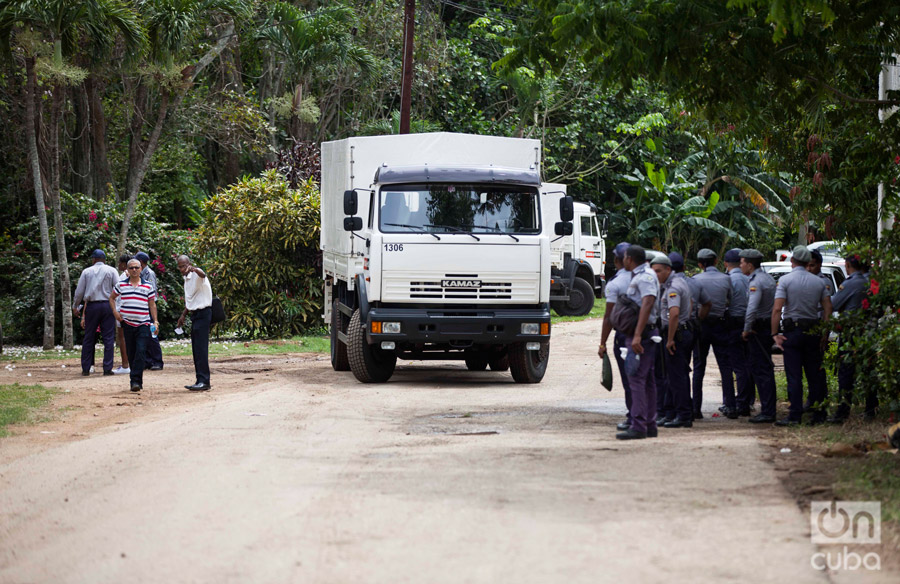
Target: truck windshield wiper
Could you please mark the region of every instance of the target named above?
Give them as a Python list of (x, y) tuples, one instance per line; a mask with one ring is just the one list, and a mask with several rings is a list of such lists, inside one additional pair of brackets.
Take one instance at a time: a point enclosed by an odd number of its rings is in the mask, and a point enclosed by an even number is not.
[(431, 232), (426, 231), (422, 226), (406, 224), (388, 223), (384, 223), (384, 225), (396, 226), (413, 229), (418, 229), (422, 232), (431, 235), (440, 241), (441, 238), (437, 235)]
[(427, 224), (427, 226), (432, 227), (438, 227), (450, 230), (457, 233), (461, 233), (472, 237), (478, 241), (480, 241), (480, 238), (474, 235), (472, 232), (461, 229), (457, 227), (447, 225), (433, 224)]

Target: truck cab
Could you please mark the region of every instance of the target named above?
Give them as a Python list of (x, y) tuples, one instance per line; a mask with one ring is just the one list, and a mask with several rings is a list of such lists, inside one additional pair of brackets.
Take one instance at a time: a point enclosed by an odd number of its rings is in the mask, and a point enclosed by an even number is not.
[[(469, 370), (510, 370), (517, 383), (536, 383), (542, 379), (549, 357), (550, 234), (565, 224), (571, 232), (571, 201), (553, 202), (568, 208), (568, 220), (546, 225), (542, 211), (541, 181), (534, 154), (538, 141), (451, 134), (423, 134), (350, 139), (322, 144), (322, 240), (326, 317), (332, 328), (332, 366), (337, 370), (350, 370), (361, 382), (384, 382), (392, 376), (398, 358), (416, 360), (463, 360)], [(372, 173), (363, 186), (353, 185), (364, 168)], [(516, 166), (488, 164), (491, 159)]]

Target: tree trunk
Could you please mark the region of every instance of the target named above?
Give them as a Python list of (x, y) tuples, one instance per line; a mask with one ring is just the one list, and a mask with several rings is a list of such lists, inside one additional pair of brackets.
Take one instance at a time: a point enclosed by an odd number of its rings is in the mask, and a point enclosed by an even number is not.
[(71, 87), (71, 96), (75, 113), (75, 133), (72, 146), (72, 192), (82, 193), (90, 197), (94, 196), (93, 180), (94, 176), (91, 166), (91, 142), (90, 127), (91, 123), (88, 96), (83, 85)]
[(63, 346), (64, 350), (72, 350), (74, 342), (71, 286), (68, 265), (68, 259), (65, 241), (65, 230), (62, 213), (60, 195), (60, 163), (59, 130), (63, 103), (65, 96), (65, 87), (59, 84), (52, 87), (52, 98), (50, 132), (51, 166), (53, 173), (51, 179), (50, 200), (54, 217), (58, 267), (60, 278), (60, 291), (62, 304)]
[(54, 348), (54, 330), (55, 292), (53, 274), (53, 263), (44, 196), (37, 140), (37, 129), (35, 121), (36, 112), (35, 107), (36, 82), (35, 63), (35, 57), (27, 57), (25, 61), (26, 71), (26, 88), (25, 92), (26, 112), (26, 135), (29, 161), (39, 222), (41, 241), (44, 290), (44, 316), (43, 349), (48, 350)]
[(100, 81), (92, 74), (83, 82), (88, 101), (89, 109), (91, 149), (92, 153), (92, 168), (94, 172), (93, 184), (97, 194), (97, 199), (104, 200), (112, 193), (119, 199), (115, 188), (107, 151), (106, 132), (107, 124), (102, 104)]
[(230, 22), (219, 34), (219, 41), (201, 57), (196, 64), (183, 69), (183, 86), (174, 93), (167, 90), (163, 92), (155, 124), (146, 142), (142, 141), (142, 133), (148, 100), (146, 87), (142, 84), (138, 85), (131, 126), (131, 143), (126, 191), (127, 204), (119, 234), (117, 249), (117, 256), (123, 255), (131, 220), (135, 211), (136, 200), (158, 144), (161, 133), (169, 112), (177, 111), (186, 93), (200, 74), (211, 62), (217, 58), (233, 39), (234, 23)]

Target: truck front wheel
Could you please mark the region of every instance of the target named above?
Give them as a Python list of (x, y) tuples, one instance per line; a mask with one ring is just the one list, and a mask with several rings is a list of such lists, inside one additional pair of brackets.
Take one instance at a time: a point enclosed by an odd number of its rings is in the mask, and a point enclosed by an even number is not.
[(397, 358), (395, 353), (391, 351), (386, 351), (375, 345), (369, 345), (366, 340), (366, 327), (357, 308), (353, 313), (348, 328), (348, 338), (349, 342), (347, 349), (350, 367), (354, 375), (362, 383), (381, 383), (386, 381), (393, 375)]
[(512, 344), (507, 355), (512, 376), (517, 383), (539, 383), (545, 374), (549, 358), (549, 341), (542, 343), (539, 350), (527, 350), (524, 342)]
[(331, 361), (334, 371), (350, 371), (350, 365), (347, 350), (347, 346), (338, 339), (338, 331), (346, 333), (347, 317), (338, 310), (338, 301), (334, 300), (332, 307), (330, 344)]

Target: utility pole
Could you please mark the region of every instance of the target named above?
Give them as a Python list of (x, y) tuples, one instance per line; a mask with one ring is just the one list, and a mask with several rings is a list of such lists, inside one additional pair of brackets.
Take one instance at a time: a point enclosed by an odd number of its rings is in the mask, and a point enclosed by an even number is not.
[[(895, 63), (885, 62), (879, 78), (879, 100), (888, 100), (888, 91), (900, 90), (900, 54), (894, 54)], [(877, 233), (878, 239), (882, 240), (883, 232), (893, 228), (895, 219), (893, 215), (886, 212), (884, 208), (885, 188), (883, 183), (878, 185), (878, 202)], [(878, 113), (879, 121), (883, 123), (886, 119), (897, 112), (897, 107), (888, 109), (880, 109)]]
[(408, 134), (410, 130), (411, 92), (413, 80), (413, 55), (414, 33), (415, 0), (405, 0), (404, 17), (404, 36), (400, 115), (399, 134)]

